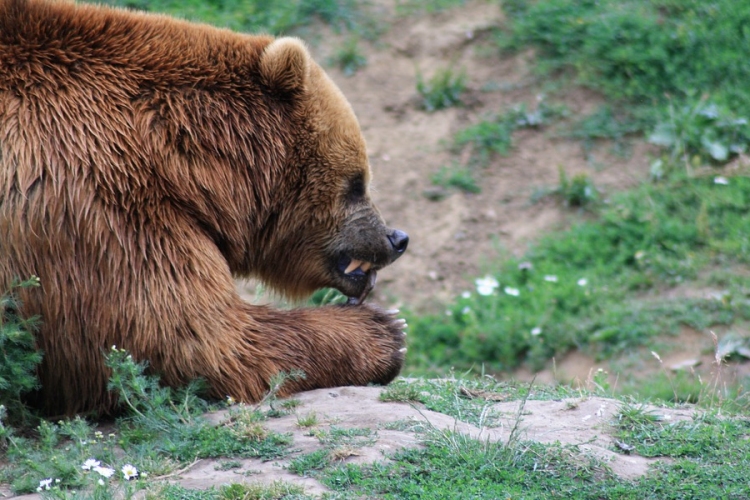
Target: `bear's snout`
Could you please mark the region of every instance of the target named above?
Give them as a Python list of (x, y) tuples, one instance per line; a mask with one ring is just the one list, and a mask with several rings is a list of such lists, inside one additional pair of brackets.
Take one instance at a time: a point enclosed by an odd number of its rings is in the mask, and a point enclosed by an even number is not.
[(405, 251), (407, 247), (409, 242), (409, 238), (408, 234), (398, 229), (394, 229), (388, 236), (388, 240), (389, 240), (395, 253), (394, 260), (400, 256)]

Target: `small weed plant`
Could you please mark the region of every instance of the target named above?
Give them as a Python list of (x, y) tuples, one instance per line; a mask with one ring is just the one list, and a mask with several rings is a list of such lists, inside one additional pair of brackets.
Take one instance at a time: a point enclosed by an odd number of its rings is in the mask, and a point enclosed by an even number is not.
[(456, 161), (453, 165), (441, 167), (431, 178), (433, 184), (445, 188), (455, 188), (466, 193), (479, 193), (481, 189), (476, 179), (479, 174), (478, 169), (487, 167), (495, 155), (507, 155), (512, 147), (512, 135), (517, 129), (542, 127), (566, 112), (562, 107), (549, 105), (542, 100), (534, 111), (528, 111), (524, 103), (506, 112), (484, 120), (461, 130), (455, 136), (450, 149), (455, 156), (465, 156), (469, 159), (464, 163)]
[(359, 45), (359, 39), (355, 37), (350, 37), (345, 41), (341, 47), (336, 50), (334, 54), (330, 59), (331, 64), (337, 67), (343, 72), (345, 76), (352, 76), (360, 69), (367, 65), (367, 60)]
[[(7, 422), (24, 425), (31, 422), (32, 416), (22, 402), (22, 396), (38, 387), (38, 381), (35, 370), (42, 359), (42, 353), (35, 348), (34, 332), (37, 322), (37, 318), (23, 318), (18, 315), (19, 301), (18, 293), (23, 290), (40, 286), (40, 279), (34, 276), (24, 281), (14, 283), (8, 292), (0, 296), (0, 407), (4, 408), (4, 416)], [(3, 436), (0, 430), (0, 450), (3, 445)]]
[[(200, 383), (191, 384), (180, 390), (159, 386), (157, 377), (146, 374), (146, 365), (135, 361), (127, 351), (113, 347), (106, 357), (107, 366), (113, 371), (109, 388), (118, 394), (125, 410), (114, 432), (103, 433), (80, 417), (53, 423), (42, 420), (33, 433), (37, 438), (15, 436), (4, 429), (8, 464), (0, 469), (0, 481), (9, 483), (15, 493), (31, 493), (39, 490), (56, 498), (80, 498), (74, 491), (87, 491), (96, 498), (130, 497), (145, 486), (146, 477), (168, 474), (183, 465), (200, 458), (242, 458), (255, 457), (267, 460), (284, 456), (288, 451), (291, 437), (267, 431), (261, 424), (268, 416), (255, 407), (233, 406), (224, 425), (213, 425), (202, 416), (212, 406), (199, 397)], [(279, 375), (276, 387), (280, 387), (289, 376)]]
[(592, 205), (598, 200), (598, 192), (589, 176), (585, 173), (579, 173), (570, 178), (562, 167), (559, 167), (559, 177), (560, 179), (559, 186), (555, 193), (562, 199), (566, 206), (583, 208)]
[(565, 114), (564, 108), (551, 105), (542, 100), (534, 111), (528, 111), (526, 105), (522, 104), (494, 117), (483, 120), (460, 131), (456, 134), (453, 141), (452, 150), (456, 153), (462, 152), (465, 148), (469, 148), (470, 164), (485, 167), (494, 154), (506, 155), (510, 152), (512, 145), (512, 135), (515, 130), (523, 128), (537, 128), (549, 124), (555, 119)]
[(444, 188), (455, 188), (466, 193), (478, 193), (482, 191), (477, 182), (474, 173), (474, 169), (455, 164), (449, 167), (443, 166), (431, 176), (431, 180), (434, 185)]
[(607, 141), (612, 144), (611, 152), (620, 157), (628, 157), (630, 150), (631, 138), (649, 125), (642, 123), (624, 110), (616, 110), (610, 105), (604, 105), (599, 107), (592, 113), (582, 118), (575, 120), (572, 124), (567, 126), (568, 130), (562, 135), (581, 140), (588, 162), (597, 164), (594, 158), (594, 152), (600, 142)]
[(747, 118), (739, 116), (724, 106), (720, 106), (705, 99), (698, 99), (680, 106), (676, 106), (670, 103), (668, 116), (659, 121), (648, 138), (650, 142), (666, 148), (672, 161), (679, 159), (689, 164), (700, 165), (707, 160), (716, 163), (726, 162), (733, 155), (744, 153), (750, 143), (750, 129)]
[(461, 104), (461, 96), (465, 90), (467, 77), (464, 70), (457, 70), (453, 67), (439, 68), (428, 80), (425, 80), (421, 72), (417, 71), (417, 91), (421, 98), (421, 107), (427, 111), (432, 112)]

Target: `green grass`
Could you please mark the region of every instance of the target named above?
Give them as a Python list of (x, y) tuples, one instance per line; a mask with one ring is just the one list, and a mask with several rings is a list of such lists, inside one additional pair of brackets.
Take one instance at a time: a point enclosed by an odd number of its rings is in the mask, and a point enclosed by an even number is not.
[(633, 444), (645, 456), (673, 458), (674, 464), (659, 463), (644, 477), (631, 481), (620, 479), (612, 474), (605, 463), (583, 454), (577, 446), (543, 445), (527, 442), (506, 446), (502, 444), (475, 440), (447, 431), (436, 433), (426, 439), (426, 448), (405, 450), (392, 457), (393, 462), (361, 466), (345, 465), (330, 469), (324, 480), (329, 487), (353, 496), (408, 499), (426, 498), (435, 499), (471, 498), (482, 499), (513, 498), (542, 499), (597, 499), (604, 498), (639, 499), (669, 499), (746, 498), (750, 493), (745, 474), (750, 464), (750, 441), (745, 439), (750, 429), (746, 420), (700, 417), (694, 422), (682, 424), (647, 423), (634, 430), (622, 430), (618, 437)]
[(291, 472), (300, 476), (306, 477), (314, 475), (318, 471), (325, 470), (332, 462), (329, 449), (322, 449), (301, 455), (291, 460), (287, 468)]
[(701, 330), (713, 325), (730, 325), (739, 320), (750, 320), (749, 291), (742, 277), (725, 276), (723, 285), (727, 291), (725, 300), (690, 298), (674, 300), (642, 297), (646, 292), (658, 296), (660, 291), (689, 282), (700, 288), (699, 275), (713, 268), (746, 267), (750, 262), (750, 177), (737, 176), (728, 179), (728, 185), (717, 184), (713, 176), (697, 178), (675, 176), (661, 183), (645, 184), (629, 192), (613, 195), (592, 220), (591, 215), (568, 230), (542, 238), (523, 258), (497, 262), (486, 278), (477, 279), (477, 288), (465, 292), (436, 314), (410, 314), (409, 367), (420, 373), (440, 373), (448, 365), (460, 370), (482, 366), (489, 371), (507, 371), (524, 362), (537, 369), (553, 356), (578, 347), (604, 358), (647, 344), (658, 335), (677, 332), (682, 324)]
[(457, 158), (467, 153), (468, 160), (463, 164), (457, 160), (450, 166), (443, 166), (431, 176), (432, 183), (443, 188), (454, 188), (467, 193), (479, 193), (481, 189), (476, 178), (481, 175), (480, 169), (486, 168), (496, 155), (508, 156), (512, 148), (512, 136), (516, 130), (524, 128), (541, 128), (567, 113), (562, 107), (549, 105), (542, 101), (534, 111), (528, 111), (524, 103), (503, 113), (484, 119), (457, 132), (450, 147), (452, 154)]
[[(623, 403), (614, 419), (601, 427), (601, 432), (613, 435), (613, 452), (671, 460), (654, 464), (644, 476), (631, 480), (622, 479), (612, 473), (607, 464), (575, 445), (544, 445), (515, 438), (502, 443), (473, 439), (451, 430), (438, 430), (429, 426), (412, 427), (425, 447), (405, 450), (389, 455), (389, 461), (365, 465), (337, 464), (321, 452), (305, 455), (295, 464), (299, 473), (312, 474), (344, 498), (357, 497), (395, 499), (425, 498), (436, 499), (471, 498), (589, 499), (616, 498), (639, 500), (726, 498), (744, 498), (750, 495), (745, 473), (750, 465), (750, 421), (741, 417), (719, 416), (713, 412), (697, 413), (685, 420), (668, 419), (665, 412), (632, 403)], [(426, 381), (400, 381), (383, 393), (382, 399), (393, 401), (437, 401), (455, 396), (457, 387), (465, 387), (491, 394), (501, 391), (511, 399), (526, 400), (532, 387), (506, 385), (483, 378), (465, 378), (460, 380)], [(534, 386), (534, 397), (556, 399), (574, 396), (587, 397), (588, 393), (556, 393), (549, 388)], [(523, 426), (520, 412), (515, 418)]]
[(689, 155), (697, 154), (721, 162), (747, 147), (750, 137), (746, 118), (750, 117), (750, 91), (744, 83), (750, 78), (750, 61), (743, 55), (750, 51), (750, 4), (730, 0), (704, 2), (697, 0), (603, 0), (544, 0), (537, 2), (507, 2), (506, 11), (510, 16), (506, 31), (501, 32), (499, 43), (505, 50), (535, 46), (540, 72), (548, 75), (563, 71), (572, 74), (577, 82), (600, 92), (610, 101), (638, 118), (637, 130), (659, 137), (663, 145), (673, 148), (684, 147)]
[(467, 371), (464, 375), (453, 372), (447, 377), (437, 379), (395, 380), (381, 393), (380, 400), (386, 402), (420, 403), (427, 409), (448, 415), (458, 420), (478, 426), (497, 426), (500, 416), (491, 407), (492, 401), (505, 400), (526, 400), (533, 391), (534, 399), (545, 400), (566, 398), (581, 395), (580, 391), (572, 389), (564, 385), (550, 386), (534, 385), (513, 380), (500, 382), (474, 371)]
[(537, 128), (547, 125), (567, 112), (562, 107), (549, 105), (545, 102), (541, 102), (534, 111), (528, 111), (525, 104), (521, 104), (505, 112), (490, 118), (482, 120), (475, 124), (460, 130), (454, 137), (452, 149), (455, 153), (460, 153), (466, 148), (470, 148), (470, 165), (486, 166), (494, 155), (508, 155), (512, 147), (512, 135), (515, 130), (523, 128)]
[(627, 111), (621, 110), (616, 111), (609, 105), (603, 105), (589, 115), (575, 120), (569, 125), (563, 135), (569, 137), (581, 140), (588, 159), (592, 162), (594, 152), (601, 143), (606, 143), (610, 145), (611, 152), (620, 157), (628, 157), (631, 147), (632, 137), (648, 125), (633, 118)]
[[(144, 477), (166, 474), (185, 464), (201, 458), (259, 458), (265, 460), (276, 459), (289, 453), (290, 436), (266, 431), (261, 423), (268, 417), (255, 408), (242, 407), (230, 410), (229, 419), (222, 425), (213, 425), (202, 415), (212, 407), (198, 396), (198, 385), (190, 385), (178, 391), (159, 386), (157, 378), (144, 375), (145, 365), (135, 363), (127, 352), (114, 349), (107, 356), (107, 364), (113, 371), (110, 385), (120, 396), (127, 413), (117, 423), (117, 429), (105, 435), (81, 417), (56, 423), (41, 420), (30, 436), (6, 436), (5, 455), (7, 462), (0, 470), (0, 482), (9, 483), (15, 493), (33, 493), (44, 478), (53, 478), (53, 489), (65, 498), (66, 491), (83, 488), (107, 490), (101, 494), (124, 488), (133, 491), (145, 487)], [(104, 467), (111, 468), (116, 474), (103, 485), (96, 485), (104, 477), (93, 471), (85, 471), (81, 466), (92, 457)], [(142, 477), (133, 483), (125, 481), (120, 469), (127, 464), (134, 465)]]
[(155, 493), (150, 493), (145, 497), (149, 500), (299, 500), (315, 498), (304, 494), (304, 488), (280, 481), (276, 481), (270, 485), (252, 484), (233, 484), (205, 490), (195, 490), (187, 489), (178, 485), (171, 485), (165, 486)]
[(397, 0), (396, 5), (396, 12), (401, 15), (413, 15), (421, 13), (432, 13), (439, 12), (461, 6), (465, 4), (466, 0)]
[(289, 34), (309, 24), (314, 19), (319, 19), (338, 30), (354, 31), (372, 37), (378, 30), (369, 14), (363, 8), (362, 2), (355, 0), (294, 0), (282, 2), (266, 0), (105, 0), (101, 3), (133, 9), (164, 13), (189, 20), (203, 22), (243, 32), (254, 33)]

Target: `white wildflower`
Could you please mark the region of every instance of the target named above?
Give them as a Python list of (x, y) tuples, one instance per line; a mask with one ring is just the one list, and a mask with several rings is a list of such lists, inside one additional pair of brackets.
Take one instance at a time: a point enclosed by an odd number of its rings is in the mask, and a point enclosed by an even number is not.
[(542, 333), (542, 329), (539, 327), (535, 327), (530, 332), (532, 336), (537, 336), (541, 334)]
[(111, 468), (107, 467), (102, 467), (98, 466), (91, 469), (96, 472), (100, 475), (106, 478), (110, 478), (115, 472), (115, 470)]
[(558, 277), (555, 275), (546, 275), (544, 278), (545, 281), (550, 282), (558, 282)]
[(516, 288), (509, 287), (505, 287), (504, 290), (505, 294), (512, 296), (516, 296), (516, 297), (520, 295), (520, 290)]
[(469, 291), (465, 291), (461, 293), (462, 298), (467, 299), (471, 297), (471, 293)]
[(475, 280), (477, 291), (480, 295), (486, 296), (491, 295), (494, 291), (499, 285), (498, 281), (492, 276), (487, 275), (483, 278), (479, 278)]
[(82, 469), (88, 471), (96, 467), (100, 466), (100, 462), (93, 458), (89, 458), (91, 459), (86, 460), (82, 466), (81, 465)]
[(582, 278), (577, 281), (578, 286), (584, 287), (585, 286), (589, 283), (588, 282), (586, 278)]
[(462, 314), (465, 315), (469, 313), (471, 309), (467, 306), (465, 306), (462, 310)]
[(729, 180), (725, 177), (721, 176), (716, 176), (714, 179), (714, 184), (723, 185), (727, 185), (729, 184)]
[(124, 479), (129, 481), (130, 480), (135, 478), (139, 475), (138, 474), (137, 468), (130, 464), (126, 464), (121, 468), (123, 475)]
[(52, 484), (53, 480), (52, 478), (46, 478), (48, 479), (41, 480), (37, 489), (37, 492), (41, 492), (43, 490), (50, 490), (50, 485)]

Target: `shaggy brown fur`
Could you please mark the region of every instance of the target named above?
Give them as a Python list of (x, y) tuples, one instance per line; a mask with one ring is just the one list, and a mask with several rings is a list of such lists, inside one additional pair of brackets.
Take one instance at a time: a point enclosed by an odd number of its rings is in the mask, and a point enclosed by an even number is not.
[[(280, 371), (303, 370), (307, 379), (285, 386), (285, 393), (317, 387), (390, 382), (403, 365), (403, 322), (375, 307), (359, 304), (373, 286), (376, 271), (394, 260), (406, 248), (406, 234), (387, 228), (368, 198), (369, 166), (359, 126), (347, 101), (296, 39), (243, 35), (163, 17), (92, 6), (36, 0), (0, 0), (0, 287), (7, 288), (13, 279), (39, 275), (43, 287), (23, 293), (23, 314), (42, 316), (38, 342), (45, 355), (40, 371), (42, 389), (32, 401), (47, 413), (112, 412), (115, 398), (105, 389), (108, 375), (102, 356), (113, 344), (129, 350), (136, 359), (147, 360), (166, 384), (179, 385), (198, 376), (207, 379), (214, 396), (255, 402), (267, 391), (269, 379)], [(237, 296), (232, 275), (256, 276), (288, 296), (299, 299), (319, 287), (335, 287), (352, 298), (349, 305), (285, 311), (245, 303)]]

